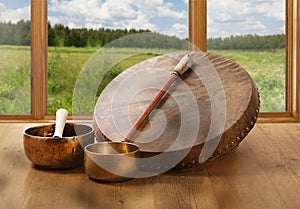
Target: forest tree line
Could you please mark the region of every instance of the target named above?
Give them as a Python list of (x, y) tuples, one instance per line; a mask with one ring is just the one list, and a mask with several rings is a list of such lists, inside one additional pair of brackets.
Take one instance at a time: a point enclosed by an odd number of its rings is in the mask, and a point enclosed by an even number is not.
[[(50, 23), (48, 23), (48, 46), (63, 46), (67, 47), (71, 46), (78, 47), (90, 47), (103, 46), (107, 44), (116, 39), (129, 35), (139, 33), (150, 32), (149, 30), (123, 29), (109, 29), (101, 28), (97, 30), (84, 28), (80, 29), (71, 29), (68, 27), (61, 24), (57, 24), (52, 27)], [(16, 23), (6, 22), (0, 22), (0, 45), (23, 45), (28, 46), (31, 44), (30, 37), (30, 21), (21, 20)]]
[[(130, 35), (140, 33), (150, 32), (150, 30), (124, 29), (116, 29), (100, 28), (96, 30), (83, 28), (79, 29), (71, 29), (61, 24), (57, 24), (53, 26), (49, 22), (48, 27), (48, 46), (63, 46), (67, 47), (71, 46), (76, 47), (100, 47), (112, 42), (114, 40)], [(279, 34), (277, 35), (268, 35), (264, 36), (254, 35), (248, 35), (232, 36), (224, 38), (209, 38), (207, 41), (207, 49), (221, 49), (225, 50), (240, 49), (270, 49), (285, 48), (285, 34)], [(151, 48), (155, 47), (166, 48), (186, 48), (186, 40), (160, 34), (156, 33), (152, 33), (152, 35), (135, 36), (140, 40), (129, 38), (117, 42), (119, 47), (138, 47)], [(16, 23), (6, 22), (0, 22), (0, 45), (30, 45), (30, 21), (21, 20)]]
[[(97, 30), (84, 28), (78, 29), (69, 29), (68, 27), (61, 24), (57, 24), (52, 27), (50, 23), (48, 23), (48, 46), (75, 47), (101, 47), (108, 44), (111, 46), (120, 47), (128, 47), (151, 48), (160, 48), (169, 49), (173, 48), (180, 49), (187, 49), (187, 41), (173, 36), (168, 36), (157, 33), (153, 33), (149, 30), (125, 29), (115, 29), (101, 28)], [(0, 45), (30, 45), (30, 21), (22, 20), (14, 24), (10, 22), (6, 23), (4, 22), (0, 22)], [(140, 34), (136, 36), (128, 36), (134, 34)], [(112, 42), (117, 39), (120, 39), (116, 42)], [(127, 37), (123, 39), (119, 38)]]
[(72, 46), (77, 47), (100, 47), (105, 45), (113, 41), (122, 37), (138, 33), (151, 32), (148, 30), (143, 30), (129, 29), (131, 30), (123, 29), (115, 29), (101, 28), (97, 30), (93, 29), (88, 29), (84, 28), (78, 29), (69, 29), (68, 27), (61, 24), (57, 24), (52, 27), (49, 22), (48, 27), (48, 46), (63, 46), (68, 47)]
[(252, 49), (256, 50), (261, 49), (280, 49), (285, 48), (285, 35), (283, 34), (271, 35), (260, 36), (255, 34), (253, 35), (244, 35), (232, 36), (224, 38), (209, 38), (207, 41), (207, 48), (210, 49), (233, 50), (238, 49), (245, 50)]
[(22, 20), (16, 23), (6, 22), (1, 22), (0, 25), (0, 44), (3, 45), (22, 45), (29, 46), (30, 44), (30, 21), (26, 21)]

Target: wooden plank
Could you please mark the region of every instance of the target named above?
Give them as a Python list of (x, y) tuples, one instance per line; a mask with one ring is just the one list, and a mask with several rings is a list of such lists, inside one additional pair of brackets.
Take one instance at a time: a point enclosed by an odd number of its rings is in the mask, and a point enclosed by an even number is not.
[(78, 209), (91, 208), (143, 208), (147, 209), (158, 208), (241, 208), (297, 208), (300, 204), (299, 194), (300, 190), (300, 124), (293, 123), (289, 124), (270, 124), (264, 123), (258, 124), (237, 149), (220, 158), (198, 167), (143, 179), (135, 179), (120, 183), (98, 183), (90, 180), (85, 174), (83, 168), (61, 171), (54, 171), (40, 170), (33, 167), (24, 154), (22, 139), (22, 132), (28, 127), (35, 125), (30, 123), (16, 124), (0, 124), (0, 161), (1, 165), (0, 174), (0, 200), (2, 208), (43, 208), (47, 209), (60, 208), (74, 208)]
[(155, 178), (154, 191), (155, 208), (184, 208), (188, 209), (193, 208), (211, 208), (209, 209), (219, 208), (215, 198), (211, 183), (208, 177), (207, 171), (201, 166), (195, 168), (178, 171), (174, 173), (170, 173), (159, 176)]
[(22, 208), (25, 191), (24, 190), (24, 182), (26, 178), (26, 174), (28, 171), (28, 161), (25, 157), (22, 147), (22, 132), (24, 127), (28, 126), (28, 124), (22, 125), (1, 124), (0, 129), (0, 160), (1, 164), (0, 175), (0, 197), (1, 207), (6, 208)]
[[(300, 181), (300, 159), (299, 155), (300, 151), (300, 131), (299, 127), (291, 124), (288, 124), (283, 127), (277, 124), (270, 126), (269, 124), (265, 124), (259, 127), (260, 132), (264, 134), (264, 139), (261, 140), (267, 142), (266, 145), (269, 149), (263, 149), (266, 147), (260, 146), (265, 143), (258, 142), (253, 146), (257, 147), (256, 152), (262, 153), (255, 156), (261, 167), (262, 167), (270, 182), (272, 182), (273, 188), (278, 193), (278, 197), (284, 204), (284, 208), (292, 208), (296, 205), (300, 205), (300, 201), (299, 197), (300, 189), (299, 185)], [(299, 186), (294, 187), (296, 183)]]
[[(222, 208), (290, 208), (300, 204), (299, 200), (295, 198), (299, 192), (299, 183), (300, 161), (298, 156), (299, 152), (299, 148), (294, 152), (290, 152), (290, 146), (300, 146), (300, 140), (295, 143), (289, 143), (285, 134), (288, 132), (292, 135), (294, 140), (296, 136), (289, 128), (284, 129), (283, 127), (290, 126), (299, 129), (299, 127), (292, 124), (282, 125), (259, 124), (237, 150), (230, 153), (217, 161), (211, 162), (207, 167), (208, 171), (211, 176), (212, 183), (218, 201)], [(295, 159), (290, 162), (284, 162), (281, 155), (285, 155), (284, 159)], [(277, 146), (286, 143), (290, 145), (287, 147)], [(290, 168), (291, 164), (294, 165)]]

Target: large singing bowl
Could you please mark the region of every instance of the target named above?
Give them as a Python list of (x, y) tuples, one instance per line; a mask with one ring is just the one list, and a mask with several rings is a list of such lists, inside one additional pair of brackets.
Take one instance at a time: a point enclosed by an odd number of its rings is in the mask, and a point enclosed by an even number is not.
[(55, 124), (37, 126), (29, 128), (24, 131), (23, 138), (23, 142), (25, 153), (28, 159), (32, 162), (34, 166), (47, 169), (67, 169), (72, 168), (79, 167), (83, 165), (84, 148), (85, 146), (94, 142), (94, 131), (92, 127), (85, 125), (80, 124), (66, 123), (63, 134), (62, 138), (53, 137), (54, 132), (55, 128)]

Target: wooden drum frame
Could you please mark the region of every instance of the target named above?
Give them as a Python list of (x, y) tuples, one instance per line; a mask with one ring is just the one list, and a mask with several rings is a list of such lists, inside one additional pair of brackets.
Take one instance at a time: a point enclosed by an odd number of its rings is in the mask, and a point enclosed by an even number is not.
[[(211, 125), (211, 112), (216, 110), (211, 110), (212, 104), (219, 101), (214, 101), (214, 95), (222, 91), (226, 99), (224, 127), (220, 135), (218, 143), (211, 152), (207, 160), (212, 160), (221, 156), (238, 146), (255, 125), (258, 116), (260, 103), (258, 91), (252, 79), (243, 67), (231, 60), (225, 57), (211, 53), (201, 53), (201, 57), (193, 59), (194, 65), (179, 80), (175, 82), (166, 96), (162, 99), (157, 107), (159, 110), (163, 111), (166, 116), (166, 126), (164, 132), (151, 141), (140, 141), (138, 132), (133, 139), (134, 143), (138, 145), (140, 149), (141, 158), (148, 158), (164, 152), (175, 153), (188, 149), (188, 151), (184, 158), (175, 164), (172, 168), (176, 170), (195, 166), (202, 163), (199, 157), (205, 145), (207, 136)], [(95, 132), (97, 141), (123, 141), (124, 133), (119, 133), (113, 113), (118, 115), (118, 122), (121, 122), (133, 124), (137, 118), (141, 115), (142, 111), (151, 101), (156, 90), (151, 89), (147, 90), (141, 89), (141, 94), (131, 97), (129, 105), (123, 101), (115, 101), (114, 97), (119, 85), (135, 73), (147, 68), (153, 70), (153, 74), (157, 74), (157, 79), (153, 79), (154, 85), (160, 87), (160, 77), (162, 70), (170, 74), (177, 63), (185, 54), (191, 52), (177, 52), (163, 55), (146, 60), (131, 67), (117, 76), (102, 92), (95, 107), (93, 125)], [(174, 146), (173, 150), (168, 150), (177, 136), (180, 125), (181, 112), (176, 102), (176, 97), (184, 97), (186, 92), (180, 87), (184, 85), (188, 86), (193, 94), (199, 110), (200, 125), (195, 141), (191, 147), (186, 147), (184, 141), (180, 142)], [(214, 70), (220, 79), (222, 85), (222, 89), (218, 89), (214, 92), (210, 93), (204, 84), (202, 79), (207, 79), (214, 82), (215, 78), (199, 78), (197, 71), (204, 71), (206, 70)], [(151, 125), (147, 119), (139, 130), (142, 134), (144, 130), (151, 128)], [(203, 60), (207, 62), (210, 67), (203, 70)], [(130, 88), (135, 88), (135, 83), (131, 83)], [(189, 107), (188, 100), (185, 108)], [(193, 116), (190, 122), (193, 123)], [(156, 120), (157, 124), (161, 120)], [(150, 133), (149, 138), (153, 137)], [(112, 102), (114, 106), (112, 109)], [(171, 98), (175, 95), (174, 99)]]

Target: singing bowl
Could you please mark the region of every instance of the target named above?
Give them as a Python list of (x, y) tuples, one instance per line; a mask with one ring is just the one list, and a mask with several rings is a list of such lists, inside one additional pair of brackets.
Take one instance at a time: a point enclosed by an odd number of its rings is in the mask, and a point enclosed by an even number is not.
[(84, 158), (84, 169), (89, 178), (93, 180), (105, 182), (119, 182), (132, 179), (137, 171), (139, 167), (138, 165), (139, 149), (136, 145), (130, 143), (122, 142), (99, 142), (94, 144), (91, 144), (85, 147)]
[(62, 138), (53, 137), (54, 132), (55, 128), (55, 124), (37, 126), (28, 128), (24, 131), (23, 138), (23, 144), (26, 157), (36, 166), (47, 169), (67, 169), (79, 167), (83, 165), (84, 149), (85, 146), (94, 142), (94, 132), (93, 128), (87, 125), (80, 124), (66, 123), (64, 129)]

